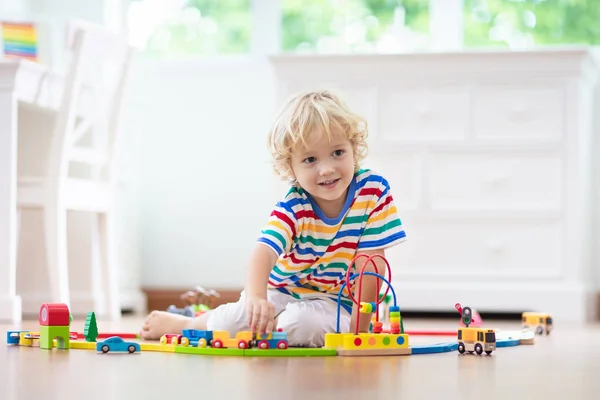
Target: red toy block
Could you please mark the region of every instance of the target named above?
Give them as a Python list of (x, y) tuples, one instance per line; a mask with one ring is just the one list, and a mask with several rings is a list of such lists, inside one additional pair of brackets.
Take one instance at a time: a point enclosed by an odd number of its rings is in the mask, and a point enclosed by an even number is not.
[(70, 314), (69, 309), (67, 305), (63, 303), (45, 303), (41, 305), (39, 315), (39, 324), (42, 326), (70, 326)]

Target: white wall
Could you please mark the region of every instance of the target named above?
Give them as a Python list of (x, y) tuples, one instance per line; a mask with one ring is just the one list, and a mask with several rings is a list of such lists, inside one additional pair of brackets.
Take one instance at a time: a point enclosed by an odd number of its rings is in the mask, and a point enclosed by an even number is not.
[(143, 133), (140, 141), (139, 190), (142, 278), (143, 285), (159, 287), (201, 285), (238, 288), (243, 285), (247, 257), (274, 203), (284, 194), (285, 186), (272, 173), (266, 149), (266, 135), (275, 111), (273, 78), (266, 60), (235, 59), (221, 62), (190, 62), (186, 64), (154, 64), (150, 62), (136, 62), (131, 91), (140, 105), (136, 118), (143, 121)]

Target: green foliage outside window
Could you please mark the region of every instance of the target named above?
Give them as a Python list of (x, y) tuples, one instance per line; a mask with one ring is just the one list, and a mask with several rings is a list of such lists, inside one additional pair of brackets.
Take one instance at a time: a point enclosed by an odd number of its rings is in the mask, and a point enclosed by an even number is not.
[[(427, 49), (427, 37), (429, 30), (429, 0), (280, 0), (282, 24), (281, 39), (281, 51), (286, 52), (325, 52), (366, 53), (408, 51), (412, 48)], [(531, 48), (537, 46), (563, 44), (600, 44), (600, 0), (464, 0), (464, 47), (492, 47)], [(173, 0), (171, 13), (153, 17), (159, 19), (151, 29), (144, 50), (147, 55), (159, 57), (226, 54), (245, 54), (251, 51), (252, 26), (261, 22), (252, 20), (251, 0)], [(144, 15), (132, 19), (129, 24), (144, 24)], [(144, 3), (144, 0), (132, 0), (132, 3)]]
[(550, 45), (583, 44), (600, 45), (600, 0), (464, 0), (465, 12), (465, 33), (464, 38), (466, 47), (492, 47), (496, 46), (507, 47), (526, 47)]
[(146, 43), (144, 50), (145, 55), (160, 57), (196, 54), (241, 54), (250, 52), (252, 25), (252, 16), (250, 8), (250, 0), (228, 0), (224, 1), (210, 0), (189, 0), (172, 14), (166, 17), (153, 31)]
[[(406, 28), (426, 35), (429, 29), (429, 23), (428, 0), (348, 0), (344, 1), (330, 0), (282, 0), (282, 50), (287, 52), (300, 51), (314, 51), (324, 47), (351, 52), (371, 52), (376, 49), (376, 44), (383, 34), (387, 32), (391, 34), (398, 33), (400, 28)], [(319, 45), (328, 40), (330, 45)]]

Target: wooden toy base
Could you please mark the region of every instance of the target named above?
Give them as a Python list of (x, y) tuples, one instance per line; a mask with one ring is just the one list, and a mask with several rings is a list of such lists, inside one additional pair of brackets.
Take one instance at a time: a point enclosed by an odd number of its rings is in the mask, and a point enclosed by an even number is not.
[(337, 349), (337, 355), (342, 356), (379, 356), (402, 355), (411, 355), (411, 348), (399, 348), (395, 349), (365, 349), (355, 350)]

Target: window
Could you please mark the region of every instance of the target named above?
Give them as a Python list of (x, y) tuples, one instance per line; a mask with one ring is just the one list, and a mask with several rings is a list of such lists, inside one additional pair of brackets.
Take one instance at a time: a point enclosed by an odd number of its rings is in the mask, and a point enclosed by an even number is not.
[(483, 333), (481, 332), (477, 332), (477, 340), (479, 341), (483, 341)]
[(390, 53), (425, 48), (427, 44), (427, 36), (429, 29), (429, 0), (281, 0), (282, 28), (282, 51), (287, 52), (347, 53)]
[(464, 0), (464, 38), (466, 47), (506, 47), (515, 49), (530, 48), (535, 46), (569, 44), (600, 44), (600, 1), (595, 0)]
[(489, 333), (485, 333), (485, 342), (488, 343), (495, 343), (496, 340), (495, 333), (491, 332), (487, 332)]
[(549, 45), (574, 44), (600, 45), (600, 1), (596, 0), (232, 0), (225, 1), (204, 0), (130, 0), (127, 18), (131, 39), (148, 56), (162, 58), (281, 52), (292, 53), (399, 53), (416, 51), (459, 50), (463, 48), (498, 48), (523, 49)]
[(143, 53), (148, 56), (165, 58), (176, 56), (228, 54), (242, 54), (250, 51), (252, 24), (252, 16), (250, 10), (250, 0), (231, 0), (225, 1), (203, 0), (132, 0), (128, 12), (128, 29), (132, 42), (141, 47)]

